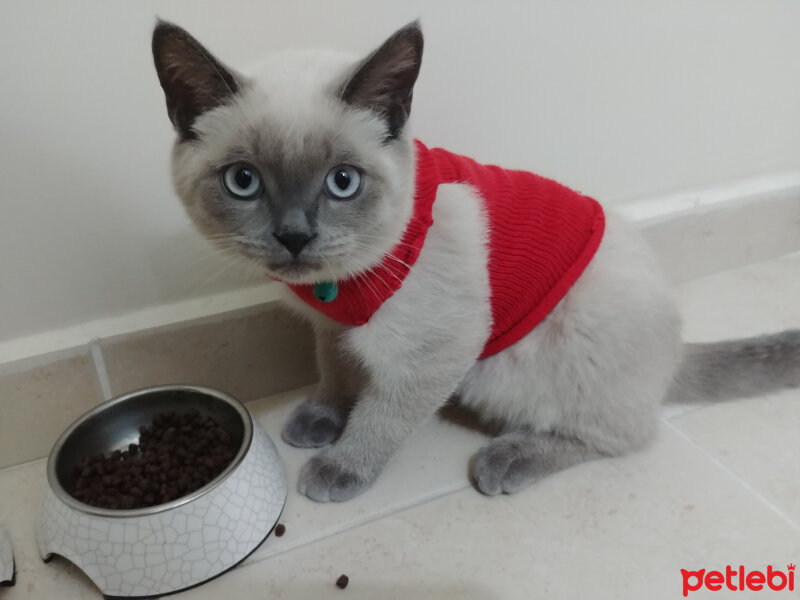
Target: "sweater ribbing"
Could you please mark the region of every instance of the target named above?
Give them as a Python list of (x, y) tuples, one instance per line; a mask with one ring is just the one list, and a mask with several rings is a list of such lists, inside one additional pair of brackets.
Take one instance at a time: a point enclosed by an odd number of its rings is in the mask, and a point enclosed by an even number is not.
[(480, 358), (497, 353), (518, 341), (539, 324), (563, 297), (585, 269), (599, 246), (604, 230), (604, 213), (599, 203), (552, 180), (527, 172), (482, 165), (471, 159), (440, 149), (429, 149), (416, 140), (416, 171), (414, 209), (401, 241), (380, 265), (365, 273), (337, 282), (339, 293), (334, 301), (325, 304), (314, 297), (311, 285), (290, 285), (291, 289), (304, 301), (334, 320), (347, 325), (362, 326), (399, 287), (418, 257), (432, 220), (432, 209), (439, 184), (464, 182), (475, 188), (483, 200), (489, 228), (488, 268), (491, 293), (492, 330)]

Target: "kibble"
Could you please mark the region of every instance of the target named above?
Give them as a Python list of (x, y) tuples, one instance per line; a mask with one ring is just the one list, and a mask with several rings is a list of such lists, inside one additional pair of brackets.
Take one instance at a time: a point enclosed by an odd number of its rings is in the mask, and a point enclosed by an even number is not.
[(347, 575), (343, 574), (336, 580), (336, 585), (341, 589), (345, 589), (347, 586), (349, 582), (349, 578)]
[(284, 534), (286, 529), (284, 525), (280, 523), (276, 525), (275, 530), (275, 535), (278, 537), (282, 537)]
[(232, 437), (213, 417), (201, 415), (195, 408), (181, 414), (171, 411), (157, 414), (150, 425), (139, 427), (139, 444), (133, 443), (124, 450), (114, 450), (107, 455), (97, 454), (84, 456), (74, 468), (75, 482), (72, 494), (76, 499), (95, 507), (113, 509), (133, 509), (159, 505), (187, 495), (204, 486), (226, 468), (236, 453)]

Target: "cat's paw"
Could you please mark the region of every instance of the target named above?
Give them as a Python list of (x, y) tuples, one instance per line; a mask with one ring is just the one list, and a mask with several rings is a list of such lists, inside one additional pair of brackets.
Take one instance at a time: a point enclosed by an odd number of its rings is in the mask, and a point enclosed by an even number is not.
[(501, 438), (496, 438), (480, 450), (473, 464), (472, 473), (476, 487), (484, 494), (492, 496), (504, 493), (510, 494), (520, 490), (538, 479), (535, 457), (527, 456), (520, 452), (519, 444), (514, 441)]
[(537, 433), (518, 431), (505, 434), (491, 440), (487, 446), (480, 450), (473, 465), (472, 472), (477, 488), (486, 495), (508, 494), (515, 493), (544, 477), (575, 465), (606, 456), (577, 438), (565, 437), (550, 433)]
[(282, 437), (285, 442), (293, 446), (303, 448), (317, 448), (331, 444), (338, 438), (344, 427), (345, 422), (343, 416), (333, 408), (308, 399), (298, 406), (292, 413), (283, 428)]
[(308, 461), (301, 470), (298, 483), (298, 491), (313, 500), (319, 502), (326, 502), (331, 501), (338, 502), (348, 500), (365, 490), (372, 482), (373, 478), (358, 474), (355, 469), (351, 469), (331, 455), (322, 452)]

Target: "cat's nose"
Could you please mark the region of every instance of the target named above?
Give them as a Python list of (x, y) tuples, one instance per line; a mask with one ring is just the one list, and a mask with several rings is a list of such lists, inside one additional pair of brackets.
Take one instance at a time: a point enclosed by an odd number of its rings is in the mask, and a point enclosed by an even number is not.
[(302, 250), (315, 236), (315, 234), (310, 235), (302, 232), (288, 232), (281, 234), (273, 233), (274, 236), (293, 256), (297, 257)]

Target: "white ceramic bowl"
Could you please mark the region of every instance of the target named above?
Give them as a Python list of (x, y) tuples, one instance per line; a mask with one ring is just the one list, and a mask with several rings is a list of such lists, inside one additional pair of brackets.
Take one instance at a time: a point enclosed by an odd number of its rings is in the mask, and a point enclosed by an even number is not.
[(15, 569), (12, 545), (9, 537), (5, 529), (0, 526), (0, 585), (5, 586), (12, 586), (15, 582)]
[[(287, 482), (284, 468), (273, 443), (254, 421), (244, 405), (227, 394), (207, 388), (187, 385), (174, 385), (149, 388), (121, 396), (104, 403), (82, 416), (60, 436), (49, 456), (47, 478), (38, 529), (39, 552), (46, 562), (55, 553), (78, 565), (108, 598), (155, 597), (194, 587), (231, 569), (256, 549), (272, 531), (281, 513), (287, 494)], [(79, 502), (66, 491), (72, 487), (75, 466), (82, 456), (126, 448), (138, 440), (140, 426), (149, 424), (157, 413), (168, 411), (183, 412), (191, 408), (214, 417), (239, 443), (239, 450), (229, 466), (213, 480), (195, 492), (167, 503), (147, 508), (127, 510), (101, 509)]]

